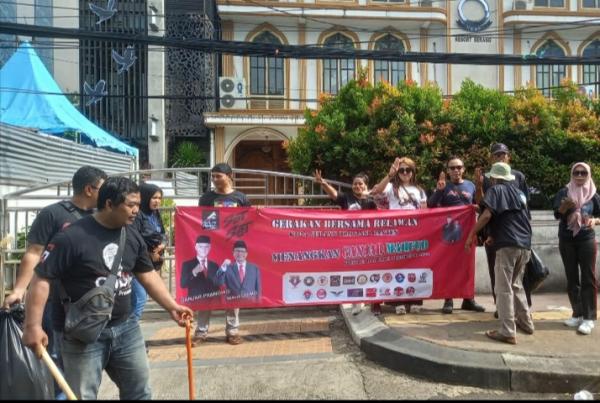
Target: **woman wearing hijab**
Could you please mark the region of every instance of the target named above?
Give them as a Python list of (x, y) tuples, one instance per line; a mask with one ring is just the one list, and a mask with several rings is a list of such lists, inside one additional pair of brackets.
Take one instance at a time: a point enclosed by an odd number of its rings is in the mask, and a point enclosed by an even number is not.
[(566, 326), (576, 328), (579, 333), (589, 335), (594, 327), (597, 314), (596, 300), (597, 286), (595, 271), (596, 247), (594, 226), (600, 223), (600, 219), (594, 217), (600, 216), (600, 198), (596, 191), (596, 187), (591, 176), (591, 168), (587, 163), (577, 162), (572, 166), (570, 182), (556, 194), (553, 205), (555, 218), (559, 219), (559, 249), (566, 273), (568, 295), (573, 310), (572, 317), (564, 322)]
[[(140, 206), (140, 210), (133, 225), (138, 231), (146, 243), (150, 257), (153, 263), (155, 270), (160, 271), (164, 261), (163, 255), (166, 244), (165, 231), (159, 211), (162, 199), (163, 193), (161, 188), (155, 185), (147, 183), (141, 183), (140, 188), (141, 199)], [(147, 298), (147, 294), (142, 285), (134, 278), (132, 281), (132, 296), (133, 316), (138, 320), (141, 318)]]

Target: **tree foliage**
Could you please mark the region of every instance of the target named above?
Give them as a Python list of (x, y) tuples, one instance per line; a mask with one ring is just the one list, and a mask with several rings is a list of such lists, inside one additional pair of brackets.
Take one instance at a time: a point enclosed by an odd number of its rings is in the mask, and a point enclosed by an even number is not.
[(366, 72), (360, 72), (357, 80), (351, 81), (339, 91), (338, 96), (322, 95), (320, 110), (305, 110), (306, 124), (287, 146), (289, 162), (293, 172), (309, 175), (316, 169), (321, 169), (326, 177), (349, 182), (352, 176), (361, 171), (372, 177), (371, 186), (386, 174), (393, 159), (398, 156), (409, 156), (417, 162), (417, 179), (425, 189), (432, 189), (439, 173), (450, 156), (455, 155), (462, 157), (467, 168), (466, 177), (471, 177), (475, 166), (488, 168), (490, 159), (489, 148), (495, 142), (505, 143), (511, 150), (511, 165), (525, 173), (530, 187), (534, 188), (534, 207), (547, 209), (553, 195), (569, 180), (570, 166), (577, 161), (586, 161), (592, 165), (595, 175), (600, 174), (600, 107), (598, 101), (591, 101), (579, 93), (575, 84), (565, 81), (552, 100), (546, 98), (536, 89), (526, 88), (509, 95), (479, 85), (469, 80), (463, 82), (461, 89), (451, 100), (444, 100), (440, 89), (431, 83), (420, 87), (411, 81), (402, 82), (396, 87), (384, 82), (373, 85), (366, 81)]

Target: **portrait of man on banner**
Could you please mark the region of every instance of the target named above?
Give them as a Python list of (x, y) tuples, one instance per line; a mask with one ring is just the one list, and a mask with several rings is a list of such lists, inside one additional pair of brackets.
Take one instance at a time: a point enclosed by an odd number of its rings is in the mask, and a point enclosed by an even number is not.
[(260, 271), (256, 264), (247, 261), (248, 253), (248, 249), (246, 243), (242, 240), (238, 240), (234, 243), (233, 250), (233, 262), (229, 259), (225, 259), (223, 263), (216, 273), (216, 285), (219, 286), (225, 285), (226, 291), (226, 299), (230, 301), (241, 299), (248, 299), (259, 300), (261, 293), (261, 284)]
[(181, 273), (180, 287), (187, 290), (187, 298), (190, 300), (211, 300), (219, 297), (220, 293), (218, 284), (216, 286), (216, 275), (219, 268), (218, 264), (208, 259), (208, 257), (211, 247), (210, 237), (203, 235), (197, 237), (195, 244), (196, 258), (183, 262)]

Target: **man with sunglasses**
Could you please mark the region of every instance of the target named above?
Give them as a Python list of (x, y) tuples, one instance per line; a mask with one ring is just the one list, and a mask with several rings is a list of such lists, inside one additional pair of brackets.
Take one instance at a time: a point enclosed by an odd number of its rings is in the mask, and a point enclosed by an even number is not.
[[(433, 194), (428, 199), (427, 204), (429, 208), (442, 207), (449, 207), (474, 204), (475, 185), (471, 181), (463, 179), (465, 170), (463, 161), (457, 156), (451, 156), (447, 163), (447, 171), (450, 181), (446, 183), (446, 174), (443, 172), (440, 173), (436, 188)], [(477, 303), (472, 299), (464, 299), (460, 309), (480, 312), (484, 312), (485, 308)], [(450, 315), (453, 311), (453, 299), (446, 299), (442, 308), (442, 312)]]
[[(492, 237), (489, 236), (490, 228), (488, 224), (481, 232), (480, 235), (484, 241), (484, 245), (486, 254), (494, 302), (496, 302), (496, 295), (494, 290), (495, 284), (495, 270), (496, 248), (494, 245)], [(484, 176), (481, 168), (475, 168), (475, 176), (474, 178), (476, 187), (475, 200), (478, 205), (481, 205), (485, 194), (492, 185), (490, 179)], [(504, 143), (494, 143), (490, 149), (491, 159), (491, 165), (500, 162), (510, 165), (510, 150)], [(515, 178), (511, 181), (525, 196), (528, 203), (529, 201), (529, 190), (526, 181), (525, 175), (521, 172), (511, 168), (511, 173)], [(529, 306), (531, 306), (531, 291), (526, 282), (525, 292)], [(497, 310), (494, 315), (498, 319)]]

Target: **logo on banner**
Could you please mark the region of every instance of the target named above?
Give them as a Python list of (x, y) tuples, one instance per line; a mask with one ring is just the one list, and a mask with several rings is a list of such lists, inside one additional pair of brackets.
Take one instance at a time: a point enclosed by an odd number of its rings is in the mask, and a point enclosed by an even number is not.
[(415, 288), (411, 286), (412, 287), (408, 287), (406, 290), (407, 295), (411, 296), (415, 294)]
[(211, 211), (203, 210), (202, 213), (202, 228), (206, 230), (217, 230), (219, 227), (218, 222), (219, 224), (219, 216), (218, 211)]
[(327, 284), (327, 276), (322, 275), (324, 276), (319, 276), (317, 280), (317, 284), (320, 286), (326, 286)]
[(327, 295), (327, 293), (325, 289), (319, 289), (316, 294), (317, 298), (320, 299), (325, 299)]
[(307, 276), (303, 281), (306, 286), (311, 286), (313, 285), (315, 281), (314, 277), (310, 276)]
[(303, 294), (303, 295), (306, 300), (309, 300), (311, 298), (312, 294), (313, 293), (309, 290), (305, 290)]
[(341, 276), (337, 275), (334, 275), (330, 276), (330, 286), (335, 287), (340, 286), (341, 284)]
[(358, 288), (356, 289), (348, 289), (347, 292), (348, 297), (363, 297), (363, 290), (362, 288)]
[(368, 279), (366, 275), (359, 275), (357, 279), (357, 283), (361, 285), (367, 283)]
[(382, 277), (382, 278), (385, 283), (388, 283), (392, 281), (393, 277), (391, 273), (384, 273)]
[(342, 281), (344, 285), (354, 285), (355, 283), (355, 277), (353, 276), (343, 276)]
[(403, 282), (405, 278), (404, 274), (400, 273), (397, 273), (395, 276), (395, 278), (398, 283), (402, 283)]
[(379, 295), (382, 296), (391, 296), (391, 290), (388, 288), (380, 288), (379, 291)]
[(419, 283), (426, 283), (427, 281), (428, 273), (426, 272), (424, 272), (420, 274)]
[(371, 283), (375, 283), (379, 282), (380, 278), (381, 278), (380, 274), (375, 273), (370, 275), (370, 281)]
[(343, 290), (340, 290), (336, 291), (330, 291), (331, 293), (332, 294), (337, 297), (341, 295), (343, 292)]
[(402, 296), (404, 293), (404, 289), (401, 287), (398, 287), (394, 288), (394, 295), (397, 296)]
[(291, 275), (289, 281), (291, 283), (294, 288), (296, 288), (299, 283), (301, 282), (300, 277), (299, 275)]
[(408, 281), (411, 282), (411, 283), (416, 281), (416, 274), (414, 273), (409, 273), (408, 276)]
[(377, 293), (377, 289), (375, 288), (367, 288), (366, 291), (366, 297), (372, 297), (370, 298), (376, 297)]

